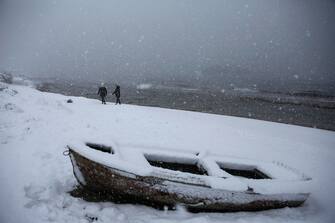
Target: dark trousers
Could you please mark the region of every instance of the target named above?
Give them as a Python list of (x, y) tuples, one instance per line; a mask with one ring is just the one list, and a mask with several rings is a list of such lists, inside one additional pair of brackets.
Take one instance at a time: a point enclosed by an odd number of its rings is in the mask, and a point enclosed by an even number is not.
[(121, 102), (119, 97), (117, 97), (116, 100), (116, 104), (120, 104), (121, 106)]
[(106, 104), (105, 97), (106, 96), (101, 96), (102, 104)]

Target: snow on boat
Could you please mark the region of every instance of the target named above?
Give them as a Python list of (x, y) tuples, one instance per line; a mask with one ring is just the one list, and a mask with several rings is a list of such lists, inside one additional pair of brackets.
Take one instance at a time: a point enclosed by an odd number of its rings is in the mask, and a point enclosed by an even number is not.
[(196, 212), (201, 211), (213, 211), (217, 212), (234, 211), (257, 211), (275, 208), (294, 207), (302, 205), (309, 195), (308, 186), (310, 179), (301, 173), (280, 163), (268, 162), (261, 162), (245, 159), (220, 156), (216, 154), (166, 150), (157, 150), (134, 147), (119, 147), (90, 143), (77, 143), (68, 147), (75, 177), (83, 188), (88, 191), (104, 195), (104, 199), (146, 204), (156, 207), (174, 207), (179, 204), (185, 206), (188, 210)]

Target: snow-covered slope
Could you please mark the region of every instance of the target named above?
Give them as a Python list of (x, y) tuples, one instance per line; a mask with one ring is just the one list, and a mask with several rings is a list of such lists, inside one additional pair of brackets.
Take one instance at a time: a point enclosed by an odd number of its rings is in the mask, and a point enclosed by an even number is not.
[[(334, 209), (335, 167), (335, 132), (240, 118), (157, 108), (125, 105), (117, 106), (113, 104), (101, 105), (100, 101), (78, 97), (71, 97), (74, 103), (66, 103), (67, 96), (40, 92), (29, 87), (9, 85), (0, 83), (0, 203), (0, 222), (87, 222), (93, 217), (97, 217), (97, 222), (177, 222), (181, 221), (194, 222), (330, 222), (335, 218)], [(66, 194), (76, 183), (69, 158), (62, 155), (67, 143), (78, 141), (110, 141), (119, 148), (136, 146), (142, 148), (181, 151), (192, 151), (258, 160), (279, 162), (303, 172), (314, 179), (311, 183), (311, 195), (303, 207), (290, 209), (291, 208), (253, 213), (229, 213), (225, 214), (215, 213), (190, 214), (182, 210), (165, 212), (138, 205), (118, 205), (111, 203), (89, 203)]]

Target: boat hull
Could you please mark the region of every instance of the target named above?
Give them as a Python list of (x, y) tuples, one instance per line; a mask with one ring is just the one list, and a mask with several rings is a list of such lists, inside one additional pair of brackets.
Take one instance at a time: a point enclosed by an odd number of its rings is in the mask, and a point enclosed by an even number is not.
[(75, 176), (83, 189), (93, 193), (101, 195), (102, 200), (106, 200), (146, 204), (151, 206), (160, 208), (165, 207), (174, 207), (179, 204), (185, 206), (188, 210), (196, 212), (201, 211), (222, 212), (245, 211), (257, 211), (277, 208), (290, 207), (297, 207), (304, 203), (309, 194), (275, 194), (267, 195), (249, 192), (229, 191), (202, 186), (170, 181), (162, 178), (150, 176), (140, 176), (103, 165), (86, 158), (73, 150), (69, 149), (71, 159)]

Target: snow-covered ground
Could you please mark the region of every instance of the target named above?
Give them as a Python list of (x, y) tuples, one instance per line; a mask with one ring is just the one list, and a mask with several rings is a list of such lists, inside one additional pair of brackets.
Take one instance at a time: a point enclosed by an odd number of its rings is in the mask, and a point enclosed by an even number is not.
[[(251, 222), (333, 222), (335, 218), (335, 197), (334, 193), (335, 183), (335, 132), (255, 120), (217, 115), (157, 108), (125, 105), (117, 106), (113, 104), (102, 105), (99, 101), (80, 97), (71, 97), (74, 103), (65, 103), (70, 97), (61, 95), (41, 92), (29, 87), (0, 83), (0, 219), (0, 223), (41, 222), (89, 222), (96, 217), (96, 222)], [(216, 154), (268, 161), (278, 161), (295, 168), (313, 178), (311, 185), (311, 195), (304, 205), (298, 208), (287, 208), (260, 212), (220, 213), (204, 213), (194, 214), (188, 213), (181, 208), (176, 211), (161, 211), (140, 205), (105, 203), (91, 203), (72, 197), (67, 193), (77, 183), (73, 175), (70, 160), (62, 154), (67, 144), (75, 140), (110, 140), (120, 148), (132, 146), (147, 148), (199, 151)]]

